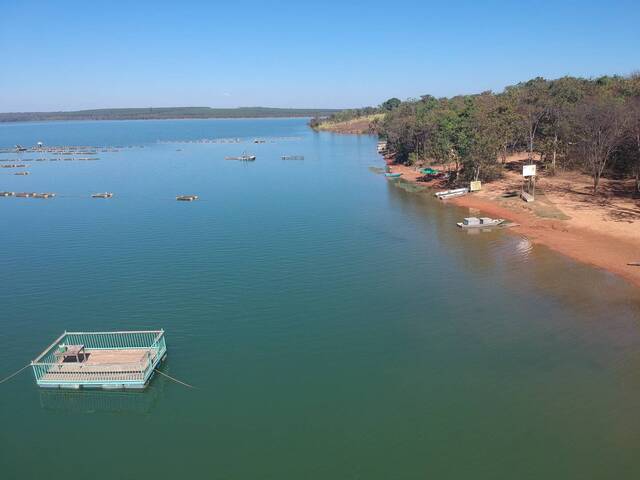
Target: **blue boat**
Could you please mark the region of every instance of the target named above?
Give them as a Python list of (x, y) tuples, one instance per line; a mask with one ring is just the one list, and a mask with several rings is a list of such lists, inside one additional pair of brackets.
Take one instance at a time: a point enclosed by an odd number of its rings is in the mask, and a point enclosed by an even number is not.
[(402, 173), (385, 173), (385, 176), (389, 178), (398, 178), (402, 176)]

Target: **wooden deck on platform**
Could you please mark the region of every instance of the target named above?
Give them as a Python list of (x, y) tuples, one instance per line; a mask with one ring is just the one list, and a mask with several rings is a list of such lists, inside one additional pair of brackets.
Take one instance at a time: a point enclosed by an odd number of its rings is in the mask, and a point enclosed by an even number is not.
[(85, 382), (109, 380), (136, 380), (141, 379), (149, 364), (153, 362), (156, 352), (151, 349), (86, 349), (86, 360), (79, 362), (59, 361), (51, 366), (47, 372), (42, 376), (41, 381), (81, 381)]

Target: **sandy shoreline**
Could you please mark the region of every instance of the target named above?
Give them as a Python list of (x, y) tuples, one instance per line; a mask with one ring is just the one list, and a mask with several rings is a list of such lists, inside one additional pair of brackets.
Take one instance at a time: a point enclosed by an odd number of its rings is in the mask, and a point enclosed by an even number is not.
[[(573, 259), (605, 270), (620, 276), (640, 288), (640, 267), (626, 265), (633, 261), (640, 261), (640, 200), (604, 196), (602, 200), (595, 201), (588, 193), (589, 177), (571, 172), (540, 181), (540, 197), (529, 205), (517, 198), (503, 198), (504, 193), (518, 189), (522, 178), (516, 173), (508, 173), (504, 179), (484, 185), (482, 191), (446, 201), (458, 206), (479, 210), (493, 217), (504, 218), (519, 224), (508, 231), (527, 237), (533, 243), (541, 244)], [(404, 181), (415, 183), (421, 175), (411, 167), (389, 163), (389, 171), (401, 173)], [(441, 188), (436, 182), (418, 183), (435, 189)]]

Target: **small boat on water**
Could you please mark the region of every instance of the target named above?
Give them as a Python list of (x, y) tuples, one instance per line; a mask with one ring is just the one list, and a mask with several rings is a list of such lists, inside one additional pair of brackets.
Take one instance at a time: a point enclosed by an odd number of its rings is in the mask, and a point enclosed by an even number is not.
[(90, 196), (93, 198), (111, 198), (113, 197), (113, 193), (109, 192), (105, 192), (101, 193), (95, 193)]
[(198, 196), (196, 195), (178, 195), (177, 197), (176, 195), (176, 200), (181, 201), (193, 201), (198, 199)]
[(15, 196), (15, 192), (3, 191), (4, 192), (0, 192), (0, 197), (6, 197)]
[(239, 156), (235, 156), (225, 157), (225, 160), (230, 160), (249, 161), (255, 161), (256, 159), (256, 155), (244, 153), (243, 154)]
[(402, 173), (392, 173), (388, 172), (390, 173), (384, 173), (385, 177), (390, 178), (398, 178), (402, 176)]
[(498, 226), (506, 221), (503, 219), (494, 219), (487, 217), (480, 217), (482, 218), (474, 217), (468, 217), (464, 218), (462, 222), (458, 222), (457, 226), (464, 229), (475, 228), (486, 228)]

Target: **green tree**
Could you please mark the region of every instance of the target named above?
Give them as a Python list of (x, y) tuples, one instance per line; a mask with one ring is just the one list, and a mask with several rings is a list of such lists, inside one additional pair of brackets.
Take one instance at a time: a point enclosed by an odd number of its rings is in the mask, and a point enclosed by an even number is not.
[(582, 80), (571, 77), (564, 77), (550, 82), (549, 87), (549, 94), (547, 98), (547, 114), (541, 125), (542, 146), (541, 150), (545, 153), (545, 158), (549, 160), (551, 173), (555, 174), (557, 166), (558, 153), (567, 147), (567, 142), (570, 134), (568, 122), (568, 117), (573, 107), (584, 98), (586, 91), (585, 85)]
[(387, 100), (381, 104), (381, 109), (387, 111), (392, 111), (398, 108), (402, 102), (401, 101), (400, 99), (394, 97)]

